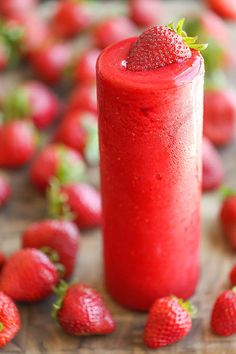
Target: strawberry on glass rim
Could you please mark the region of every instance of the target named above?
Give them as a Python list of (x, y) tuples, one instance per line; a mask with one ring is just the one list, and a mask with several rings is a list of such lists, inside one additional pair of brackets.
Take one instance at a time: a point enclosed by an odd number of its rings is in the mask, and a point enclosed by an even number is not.
[(173, 22), (166, 26), (154, 26), (147, 29), (140, 35), (132, 46), (129, 52), (126, 67), (128, 70), (135, 71), (150, 71), (173, 63), (180, 62), (191, 57), (191, 49), (200, 51), (207, 48), (207, 44), (196, 44), (198, 37), (188, 37), (185, 31), (183, 31), (183, 27), (185, 19), (181, 18), (175, 29)]

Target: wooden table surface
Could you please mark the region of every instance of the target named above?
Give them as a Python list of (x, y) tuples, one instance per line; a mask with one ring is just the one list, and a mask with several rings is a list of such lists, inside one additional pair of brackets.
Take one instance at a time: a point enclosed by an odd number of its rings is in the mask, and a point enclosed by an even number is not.
[[(54, 323), (50, 316), (50, 310), (53, 298), (36, 305), (19, 305), (22, 317), (22, 329), (18, 336), (11, 343), (1, 350), (2, 353), (15, 353), (36, 354), (40, 353), (71, 354), (77, 353), (84, 354), (141, 354), (154, 353), (144, 346), (142, 338), (143, 330), (147, 314), (127, 311), (119, 306), (111, 300), (103, 287), (102, 271), (101, 234), (100, 229), (82, 233), (81, 249), (76, 270), (73, 279), (85, 282), (101, 291), (117, 323), (117, 329), (114, 334), (103, 337), (96, 337), (78, 338), (67, 335)], [(224, 241), (217, 220), (217, 214), (220, 203), (220, 199), (216, 192), (204, 195), (202, 206), (202, 270), (201, 277), (196, 295), (192, 299), (198, 310), (197, 317), (194, 321), (191, 333), (186, 339), (177, 344), (158, 351), (158, 353), (199, 354), (236, 354), (236, 336), (225, 338), (219, 338), (212, 334), (209, 328), (209, 317), (213, 302), (218, 293), (229, 286), (227, 278), (229, 269), (236, 259), (235, 255)], [(20, 236), (22, 231), (30, 222), (44, 218), (46, 214), (44, 198), (31, 187), (27, 177), (28, 167), (21, 171), (9, 173), (13, 190), (13, 196), (10, 202), (0, 213), (0, 244), (3, 251), (9, 254), (18, 248), (20, 244)], [(226, 182), (236, 187), (236, 143), (221, 151), (226, 171)], [(200, 6), (196, 2), (192, 1), (181, 2), (171, 1), (165, 1), (168, 10), (168, 18), (178, 17), (189, 9)], [(236, 36), (236, 26), (231, 25)], [(111, 7), (120, 5), (114, 2)], [(93, 179), (94, 170), (91, 174)]]

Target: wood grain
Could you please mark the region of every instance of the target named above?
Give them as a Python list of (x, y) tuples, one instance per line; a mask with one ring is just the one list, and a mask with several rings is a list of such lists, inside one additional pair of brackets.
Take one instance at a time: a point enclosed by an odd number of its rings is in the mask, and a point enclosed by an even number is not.
[[(41, 353), (58, 354), (150, 354), (154, 352), (144, 346), (142, 338), (146, 314), (127, 311), (112, 301), (103, 287), (102, 271), (101, 235), (100, 229), (83, 233), (81, 250), (73, 279), (88, 283), (101, 291), (107, 303), (117, 322), (117, 331), (110, 336), (98, 337), (76, 338), (63, 333), (50, 317), (50, 310), (53, 300), (53, 296), (48, 300), (36, 305), (20, 305), (23, 326), (20, 333), (11, 343), (1, 350), (2, 353), (37, 354)], [(176, 354), (236, 354), (236, 336), (225, 338), (219, 338), (212, 334), (209, 325), (209, 318), (212, 305), (217, 294), (222, 290), (228, 288), (229, 284), (227, 278), (229, 269), (236, 259), (235, 254), (230, 249), (224, 239), (217, 221), (217, 216), (220, 203), (220, 199), (217, 193), (204, 194), (202, 206), (202, 269), (200, 283), (196, 294), (193, 298), (193, 302), (198, 308), (197, 317), (194, 321), (193, 328), (189, 336), (184, 340), (177, 344), (158, 351), (159, 354), (165, 353)], [(20, 171), (8, 173), (13, 187), (13, 196), (10, 203), (0, 213), (0, 248), (9, 255), (20, 246), (20, 234), (30, 222), (44, 218), (46, 214), (44, 198), (31, 187), (27, 177), (28, 167)], [(236, 187), (236, 143), (221, 151), (226, 171), (226, 180), (232, 187)], [(171, 13), (177, 15), (187, 8), (191, 9), (198, 6), (193, 2), (170, 2), (166, 1)], [(93, 170), (90, 174), (93, 181), (98, 172)], [(113, 6), (118, 6), (116, 2)]]

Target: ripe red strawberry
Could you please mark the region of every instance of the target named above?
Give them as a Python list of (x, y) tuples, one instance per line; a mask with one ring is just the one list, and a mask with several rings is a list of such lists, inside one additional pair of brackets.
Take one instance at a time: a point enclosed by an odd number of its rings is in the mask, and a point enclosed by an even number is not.
[(225, 236), (228, 240), (231, 246), (235, 251), (236, 249), (236, 197), (235, 193), (231, 192), (232, 194), (229, 193), (228, 195), (223, 202), (220, 213), (220, 219), (223, 230)]
[(68, 44), (64, 43), (49, 43), (39, 48), (32, 53), (30, 57), (31, 63), (34, 69), (42, 80), (46, 81), (51, 84), (56, 84), (64, 75), (66, 70), (70, 65), (72, 57), (72, 53), (71, 48)]
[(52, 178), (56, 177), (62, 183), (74, 182), (79, 180), (83, 174), (85, 167), (84, 163), (79, 153), (72, 149), (63, 145), (55, 144), (46, 147), (38, 156), (34, 162), (31, 168), (30, 173), (30, 177), (33, 185), (41, 191), (45, 191), (49, 185)]
[(203, 191), (208, 191), (216, 189), (221, 185), (224, 179), (224, 170), (221, 158), (218, 152), (207, 138), (203, 138), (202, 155), (203, 172), (202, 181), (202, 185)]
[(231, 270), (229, 274), (229, 276), (232, 286), (235, 286), (236, 284), (236, 265), (234, 265)]
[(25, 12), (23, 13), (18, 13), (11, 17), (10, 21), (8, 21), (8, 26), (13, 29), (20, 26), (23, 30), (22, 38), (21, 43), (21, 49), (22, 53), (28, 57), (36, 50), (47, 42), (49, 41), (51, 34), (49, 28), (47, 24), (43, 19), (38, 16), (37, 12)]
[(72, 0), (66, 0), (64, 1), (58, 2), (56, 10), (51, 23), (52, 29), (55, 35), (61, 38), (70, 38), (78, 34), (89, 26), (91, 22), (91, 16), (88, 11), (88, 9), (85, 2), (80, 2)]
[(11, 298), (2, 292), (0, 292), (0, 348), (2, 348), (14, 338), (19, 331), (20, 330), (21, 322), (19, 311), (14, 303), (11, 299)]
[(236, 333), (236, 290), (234, 287), (232, 290), (228, 290), (221, 293), (217, 298), (214, 305), (211, 316), (211, 327), (214, 332), (218, 335), (223, 336), (229, 336)]
[(202, 50), (206, 48), (206, 45), (202, 45), (194, 44), (197, 38), (191, 37), (187, 37), (185, 32), (182, 29), (184, 23), (184, 19), (179, 21), (179, 22), (175, 30), (173, 23), (167, 26), (154, 26), (145, 30), (137, 39), (132, 46), (128, 54), (127, 63), (127, 69), (131, 71), (146, 71), (153, 70), (174, 63), (183, 61), (191, 57), (192, 53), (190, 48), (195, 49)]
[(132, 21), (131, 21), (126, 17), (118, 17), (116, 18), (112, 18), (106, 19), (95, 27), (93, 35), (94, 35), (94, 40), (97, 47), (102, 49), (116, 42), (131, 36), (135, 34), (137, 30), (135, 26)]
[(206, 0), (207, 5), (220, 16), (224, 18), (232, 20), (236, 20), (236, 5), (235, 0), (226, 0), (228, 1), (222, 0)]
[(0, 167), (15, 168), (20, 167), (24, 165), (29, 162), (33, 155), (36, 149), (36, 141), (37, 143), (36, 135), (33, 128), (31, 124), (25, 121), (19, 120), (10, 122), (0, 125)]
[[(0, 207), (4, 205), (8, 200), (10, 196), (11, 192), (10, 186), (8, 180), (2, 175), (0, 175)], [(0, 262), (1, 264), (1, 260)]]
[(85, 111), (97, 114), (97, 100), (96, 89), (95, 85), (88, 84), (84, 84), (74, 89), (69, 98), (67, 109), (68, 112), (75, 111)]
[(93, 48), (86, 51), (80, 55), (75, 64), (74, 74), (74, 78), (77, 84), (85, 83), (94, 83), (96, 79), (96, 63), (97, 59), (100, 54), (100, 50), (95, 48)]
[(209, 90), (205, 91), (204, 102), (204, 124), (203, 131), (205, 136), (214, 144), (218, 146), (224, 145), (230, 142), (233, 138), (235, 128), (236, 116), (236, 93), (231, 90), (222, 88), (224, 89), (217, 89)]
[(3, 103), (3, 108), (8, 115), (12, 117), (15, 116), (30, 118), (33, 122), (36, 127), (40, 129), (45, 129), (52, 123), (59, 111), (59, 102), (56, 96), (47, 86), (42, 83), (35, 81), (28, 81), (7, 95)]
[(0, 13), (1, 17), (5, 17), (10, 18), (13, 16), (18, 14), (21, 13), (29, 12), (35, 9), (37, 4), (38, 4), (38, 0), (23, 0), (25, 1), (19, 0), (1, 0), (0, 3)]
[(45, 254), (38, 250), (29, 248), (26, 248), (14, 253), (7, 261), (2, 269), (0, 281), (0, 289), (14, 300), (16, 301), (33, 302), (42, 300), (49, 296), (52, 292), (52, 287), (58, 284), (59, 276), (56, 267)]
[(56, 291), (59, 297), (57, 302), (54, 306), (53, 315), (57, 318), (58, 322), (67, 333), (78, 336), (89, 335), (103, 335), (111, 333), (115, 330), (115, 323), (109, 311), (106, 307), (100, 295), (93, 289), (83, 284), (79, 284), (79, 283), (68, 286), (63, 282), (60, 287)]
[(32, 224), (23, 232), (22, 239), (22, 246), (25, 248), (35, 248), (45, 250), (49, 255), (56, 251), (56, 253), (58, 256), (58, 262), (64, 266), (65, 270), (63, 276), (66, 278), (70, 276), (74, 270), (76, 262), (76, 258), (79, 247), (80, 234), (78, 229), (74, 223), (68, 221), (54, 220), (45, 220), (40, 222), (36, 222)]
[(159, 23), (163, 15), (163, 9), (162, 4), (160, 0), (130, 0), (129, 3), (129, 11), (131, 19), (135, 22), (138, 26), (145, 27), (156, 25)]
[(173, 296), (169, 296), (156, 300), (150, 310), (145, 328), (144, 337), (144, 341), (147, 346), (154, 349), (169, 345), (178, 341), (185, 337), (190, 331), (192, 327), (192, 321), (190, 316), (194, 314), (195, 308), (188, 302), (182, 302), (184, 301)]
[(55, 141), (62, 143), (74, 149), (83, 154), (87, 162), (93, 164), (97, 163), (99, 159), (98, 146), (98, 135), (97, 118), (94, 114), (83, 112), (71, 111), (64, 119), (56, 132)]
[(55, 217), (67, 217), (66, 212), (68, 212), (75, 222), (79, 228), (87, 228), (99, 226), (101, 223), (101, 197), (99, 192), (93, 187), (87, 184), (77, 183), (68, 184), (63, 186), (58, 185), (58, 181), (54, 180), (49, 191), (48, 195), (49, 205), (49, 209), (51, 216)]

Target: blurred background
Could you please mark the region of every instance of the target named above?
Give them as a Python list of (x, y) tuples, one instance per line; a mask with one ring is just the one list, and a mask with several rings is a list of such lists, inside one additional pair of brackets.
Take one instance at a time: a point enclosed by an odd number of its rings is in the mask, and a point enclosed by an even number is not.
[[(8, 185), (8, 193), (0, 191), (0, 205), (4, 205), (12, 189), (11, 200), (0, 214), (0, 222), (6, 224), (11, 220), (15, 221), (20, 208), (21, 221), (27, 222), (47, 215), (48, 203), (44, 195), (54, 177), (60, 184), (84, 181), (93, 188), (99, 189), (98, 165), (99, 161), (97, 131), (97, 112), (95, 66), (96, 60), (102, 49), (111, 44), (126, 37), (138, 35), (148, 26), (177, 22), (180, 18), (185, 17), (185, 31), (192, 36), (198, 35), (200, 42), (209, 44), (207, 49), (203, 52), (206, 70), (204, 108), (203, 183), (203, 191), (217, 190), (223, 183), (236, 188), (235, 146), (234, 142), (236, 114), (236, 55), (235, 51), (236, 35), (236, 0), (146, 0), (112, 1), (86, 0), (82, 1), (66, 0), (51, 1), (27, 0), (0, 0), (0, 113), (1, 117), (0, 130), (0, 177), (4, 186)], [(52, 156), (53, 164), (48, 156)]]

